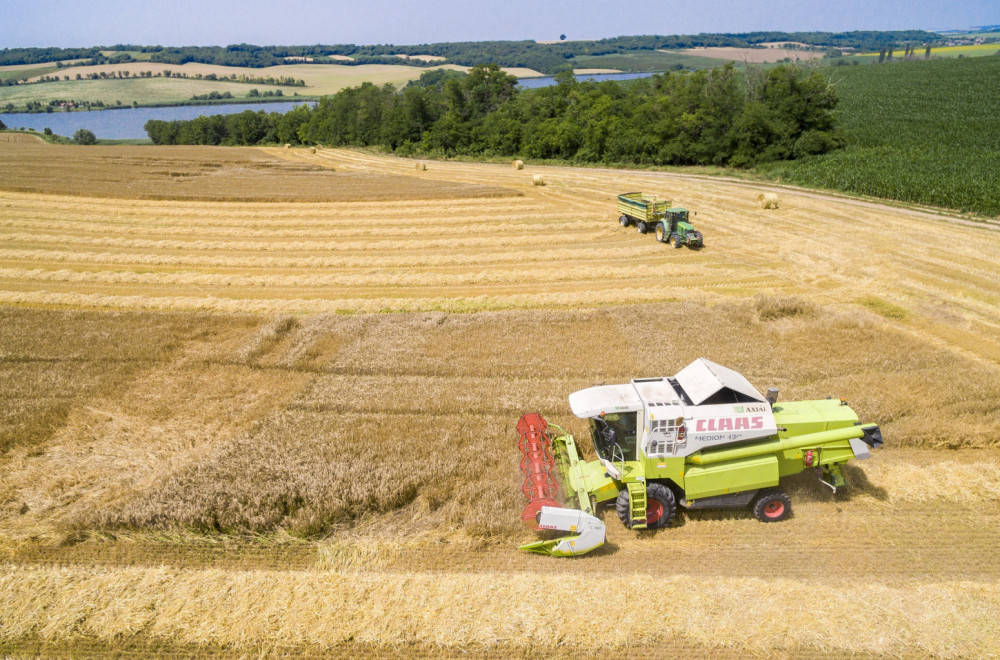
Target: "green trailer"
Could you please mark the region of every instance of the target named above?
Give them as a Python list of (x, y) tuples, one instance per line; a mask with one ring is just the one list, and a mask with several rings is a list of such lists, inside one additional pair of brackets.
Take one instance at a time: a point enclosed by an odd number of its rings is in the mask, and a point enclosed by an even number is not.
[(624, 227), (636, 226), (639, 233), (644, 234), (654, 230), (657, 240), (662, 243), (673, 243), (677, 249), (685, 245), (694, 249), (704, 247), (703, 235), (691, 225), (688, 210), (680, 207), (673, 207), (670, 200), (660, 199), (654, 195), (647, 195), (640, 192), (619, 194), (618, 199), (619, 223)]

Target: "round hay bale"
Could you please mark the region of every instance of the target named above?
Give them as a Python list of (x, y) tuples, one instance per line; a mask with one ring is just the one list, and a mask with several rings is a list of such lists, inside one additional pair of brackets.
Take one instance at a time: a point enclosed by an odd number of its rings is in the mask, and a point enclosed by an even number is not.
[(291, 148), (291, 144), (287, 143), (283, 145), (285, 149), (289, 149)]
[(511, 162), (512, 169), (517, 170), (521, 170), (524, 168), (524, 164), (522, 160), (515, 160)]
[(318, 152), (317, 151), (316, 147), (311, 147), (310, 149), (310, 153), (314, 154)]
[(426, 164), (423, 162), (417, 162), (415, 166), (416, 171), (424, 171), (428, 168), (426, 168)]
[(778, 209), (778, 197), (776, 193), (762, 193), (756, 198), (761, 209)]
[(546, 184), (544, 180), (541, 176), (536, 174), (532, 176), (533, 185), (538, 186), (545, 186)]
[(322, 149), (324, 148), (322, 144), (317, 144), (316, 147), (318, 149)]

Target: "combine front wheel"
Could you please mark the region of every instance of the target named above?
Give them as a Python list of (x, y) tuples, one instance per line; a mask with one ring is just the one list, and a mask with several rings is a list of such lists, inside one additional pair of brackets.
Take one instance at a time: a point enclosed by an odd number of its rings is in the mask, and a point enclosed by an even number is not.
[(753, 512), (755, 517), (762, 522), (777, 522), (785, 519), (791, 514), (791, 505), (790, 498), (781, 490), (774, 489), (761, 492), (757, 497), (753, 505)]
[[(654, 483), (647, 485), (647, 529), (659, 529), (667, 526), (676, 514), (676, 502), (673, 492), (663, 484)], [(616, 503), (616, 511), (621, 521), (626, 527), (631, 529), (631, 517), (629, 496), (627, 488), (623, 488), (619, 493)]]
[(663, 484), (657, 483), (652, 483), (647, 486), (647, 529), (659, 529), (667, 526), (673, 518), (676, 512), (676, 501), (673, 492)]

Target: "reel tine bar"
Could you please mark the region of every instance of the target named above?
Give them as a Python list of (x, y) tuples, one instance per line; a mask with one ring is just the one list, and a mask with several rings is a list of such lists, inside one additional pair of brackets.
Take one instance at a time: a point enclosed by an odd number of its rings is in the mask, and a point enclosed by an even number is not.
[(525, 477), (522, 487), (522, 491), (528, 501), (522, 512), (522, 519), (537, 531), (541, 529), (537, 521), (537, 516), (543, 506), (562, 507), (558, 500), (559, 484), (553, 472), (555, 464), (551, 451), (552, 441), (547, 432), (548, 424), (539, 413), (529, 413), (521, 416), (517, 424), (516, 429), (519, 435), (518, 447), (522, 455), (520, 468)]

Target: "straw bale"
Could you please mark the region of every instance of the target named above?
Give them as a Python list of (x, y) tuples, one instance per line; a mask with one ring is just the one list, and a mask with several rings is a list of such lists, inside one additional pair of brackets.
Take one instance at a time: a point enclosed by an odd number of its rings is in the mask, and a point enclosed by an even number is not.
[(778, 197), (776, 193), (762, 193), (756, 198), (761, 209), (778, 209)]
[(512, 169), (517, 170), (521, 170), (524, 168), (524, 164), (522, 160), (515, 160), (511, 162)]
[(546, 184), (542, 176), (538, 175), (533, 175), (532, 179), (533, 185), (538, 186), (545, 186)]

